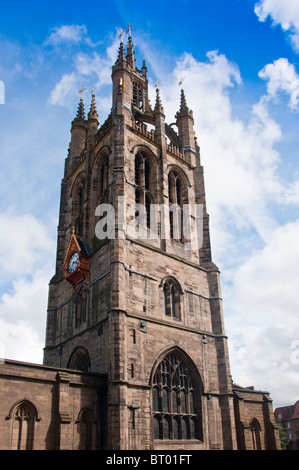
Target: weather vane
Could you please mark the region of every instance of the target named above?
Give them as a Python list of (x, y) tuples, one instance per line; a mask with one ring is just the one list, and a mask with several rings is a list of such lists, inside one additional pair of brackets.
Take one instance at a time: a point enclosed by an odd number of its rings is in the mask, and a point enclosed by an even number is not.
[(158, 79), (155, 84), (155, 88), (158, 88), (159, 84), (159, 83)]
[(94, 94), (95, 89), (96, 91), (96, 86), (94, 86), (92, 90), (92, 94)]
[(181, 78), (181, 80), (179, 82), (179, 86), (182, 86), (184, 79), (185, 78)]
[(80, 95), (81, 93), (81, 99), (83, 99), (83, 92), (87, 89), (82, 87), (81, 88), (78, 92)]
[(131, 36), (131, 31), (132, 27), (134, 26), (129, 23), (127, 33), (129, 33), (130, 38)]
[(119, 37), (121, 40), (122, 43), (123, 41), (123, 36), (125, 32), (125, 31), (126, 30), (122, 29), (121, 28)]

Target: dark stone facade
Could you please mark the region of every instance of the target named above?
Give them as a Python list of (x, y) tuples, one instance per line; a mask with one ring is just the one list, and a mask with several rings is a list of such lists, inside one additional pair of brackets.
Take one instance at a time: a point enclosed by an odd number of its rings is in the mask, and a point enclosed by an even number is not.
[[(2, 381), (0, 448), (87, 449), (139, 450), (276, 449), (279, 445), (269, 394), (234, 386), (231, 379), (226, 335), (224, 328), (219, 270), (212, 260), (203, 173), (199, 147), (193, 129), (193, 117), (182, 88), (180, 107), (176, 117), (177, 132), (166, 123), (158, 88), (154, 108), (149, 104), (147, 70), (144, 62), (141, 70), (136, 68), (132, 40), (129, 35), (126, 54), (121, 41), (117, 60), (112, 69), (113, 92), (111, 113), (99, 129), (94, 94), (86, 120), (82, 97), (71, 130), (71, 140), (61, 187), (61, 199), (58, 232), (56, 272), (50, 283), (44, 366), (8, 362), (0, 365), (0, 377)], [(186, 204), (202, 207), (202, 244), (186, 249), (188, 241), (185, 233), (175, 237), (174, 214), (159, 212), (158, 237), (151, 237), (149, 211), (153, 204), (169, 208), (172, 203), (180, 207)], [(90, 249), (87, 275), (74, 287), (64, 279), (71, 237)], [(97, 209), (104, 203), (113, 208), (115, 217), (114, 237), (98, 235), (106, 215)], [(136, 214), (131, 210), (137, 202), (146, 210), (142, 237), (136, 237), (129, 227)], [(169, 238), (161, 235), (163, 226), (169, 227)], [(20, 423), (26, 423), (21, 433)], [(125, 207), (126, 219), (121, 217)]]

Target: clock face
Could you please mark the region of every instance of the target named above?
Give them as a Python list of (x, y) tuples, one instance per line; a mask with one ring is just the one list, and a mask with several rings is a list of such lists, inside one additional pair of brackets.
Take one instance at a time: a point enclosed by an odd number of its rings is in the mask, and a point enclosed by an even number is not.
[(78, 266), (79, 259), (79, 255), (76, 251), (75, 253), (73, 253), (69, 260), (68, 267), (68, 272), (71, 273), (75, 271)]

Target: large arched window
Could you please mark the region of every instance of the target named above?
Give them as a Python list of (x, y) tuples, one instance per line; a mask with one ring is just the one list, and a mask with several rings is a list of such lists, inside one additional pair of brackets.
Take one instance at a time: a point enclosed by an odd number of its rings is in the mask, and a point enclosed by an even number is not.
[(193, 377), (190, 370), (182, 357), (175, 352), (171, 352), (161, 361), (156, 369), (153, 377), (152, 386), (153, 424), (153, 429), (154, 439), (179, 440), (183, 440), (202, 439), (201, 395), (200, 388), (197, 379)]
[(163, 288), (164, 312), (166, 316), (179, 320), (181, 319), (181, 289), (177, 281), (173, 278), (169, 278), (164, 281)]
[(136, 217), (141, 216), (140, 212), (142, 207), (142, 215), (144, 215), (144, 226), (150, 229), (150, 208), (152, 203), (154, 203), (153, 192), (153, 167), (151, 164), (149, 156), (144, 152), (138, 151), (135, 157), (135, 204), (140, 206), (136, 210), (135, 215)]
[(13, 420), (12, 425), (12, 431), (11, 450), (33, 450), (34, 438), (34, 430), (35, 422), (37, 418), (36, 410), (33, 404), (29, 402), (25, 401), (19, 404), (15, 409), (12, 416)]

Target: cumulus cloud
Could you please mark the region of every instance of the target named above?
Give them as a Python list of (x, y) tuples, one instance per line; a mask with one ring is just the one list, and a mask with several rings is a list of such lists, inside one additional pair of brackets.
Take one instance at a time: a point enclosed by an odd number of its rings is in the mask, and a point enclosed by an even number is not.
[[(94, 88), (99, 89), (106, 85), (110, 85), (111, 81), (111, 68), (116, 59), (119, 45), (118, 35), (115, 35), (114, 39), (109, 47), (107, 47), (105, 54), (100, 55), (95, 51), (86, 53), (80, 52), (74, 55), (72, 69), (70, 73), (63, 74), (60, 80), (51, 91), (48, 102), (53, 105), (58, 105), (66, 107), (72, 107), (74, 102), (74, 97), (77, 97), (79, 88), (81, 88), (83, 83), (85, 88)], [(111, 99), (106, 110), (106, 106), (102, 111), (107, 113), (111, 107)]]
[(280, 24), (282, 29), (288, 33), (290, 37), (292, 45), (295, 51), (299, 53), (299, 2), (292, 0), (260, 0), (255, 6), (254, 10), (260, 21), (264, 22), (268, 17), (272, 18), (273, 26)]
[(59, 45), (63, 45), (67, 43), (71, 43), (78, 44), (84, 42), (88, 43), (88, 44), (92, 45), (91, 41), (87, 35), (87, 29), (85, 25), (61, 25), (63, 26), (53, 28), (53, 31), (47, 39), (46, 38), (45, 44), (55, 46)]
[(60, 81), (56, 84), (54, 88), (51, 92), (49, 97), (48, 102), (53, 105), (59, 105), (71, 108), (73, 104), (74, 96), (77, 96), (80, 84), (79, 79), (73, 71), (72, 73), (63, 75)]
[(9, 293), (4, 293), (0, 300), (0, 346), (3, 351), (2, 357), (30, 362), (42, 362), (42, 354), (44, 343), (46, 324), (47, 299), (48, 285), (51, 272), (40, 270), (35, 272), (30, 280), (23, 279), (19, 279), (13, 282), (13, 290)]
[(298, 75), (294, 65), (289, 63), (289, 61), (285, 58), (280, 58), (271, 64), (267, 64), (259, 73), (259, 77), (267, 81), (267, 91), (269, 99), (275, 99), (278, 95), (281, 92), (287, 95), (289, 99), (289, 107), (293, 110), (298, 109), (299, 95), (299, 75)]
[(49, 281), (54, 271), (55, 241), (50, 238), (47, 232), (46, 226), (31, 215), (17, 215), (9, 213), (1, 213), (0, 218), (1, 231), (0, 236), (0, 269), (3, 274), (0, 285), (3, 294), (0, 299), (0, 356), (8, 358), (32, 362), (41, 362), (44, 343), (44, 337), (47, 303), (47, 293)]
[(22, 275), (26, 275), (41, 265), (45, 258), (45, 254), (55, 251), (55, 245), (48, 235), (46, 226), (30, 214), (18, 215), (7, 212), (5, 213), (0, 213), (0, 224), (1, 228), (0, 235), (0, 268), (5, 272), (7, 277)]
[[(299, 333), (298, 320), (299, 301), (297, 296), (299, 272), (299, 249), (297, 241), (299, 237), (299, 219), (279, 227), (274, 231), (263, 249), (257, 250), (234, 272), (234, 278), (229, 290), (227, 290), (225, 303), (229, 306), (227, 329), (231, 352), (231, 360), (234, 379), (250, 385), (254, 376), (257, 387), (269, 389), (277, 402), (283, 405), (286, 396), (295, 401), (299, 384), (298, 361), (294, 359), (294, 346), (298, 348)], [(277, 380), (278, 377), (284, 377), (284, 380)]]

